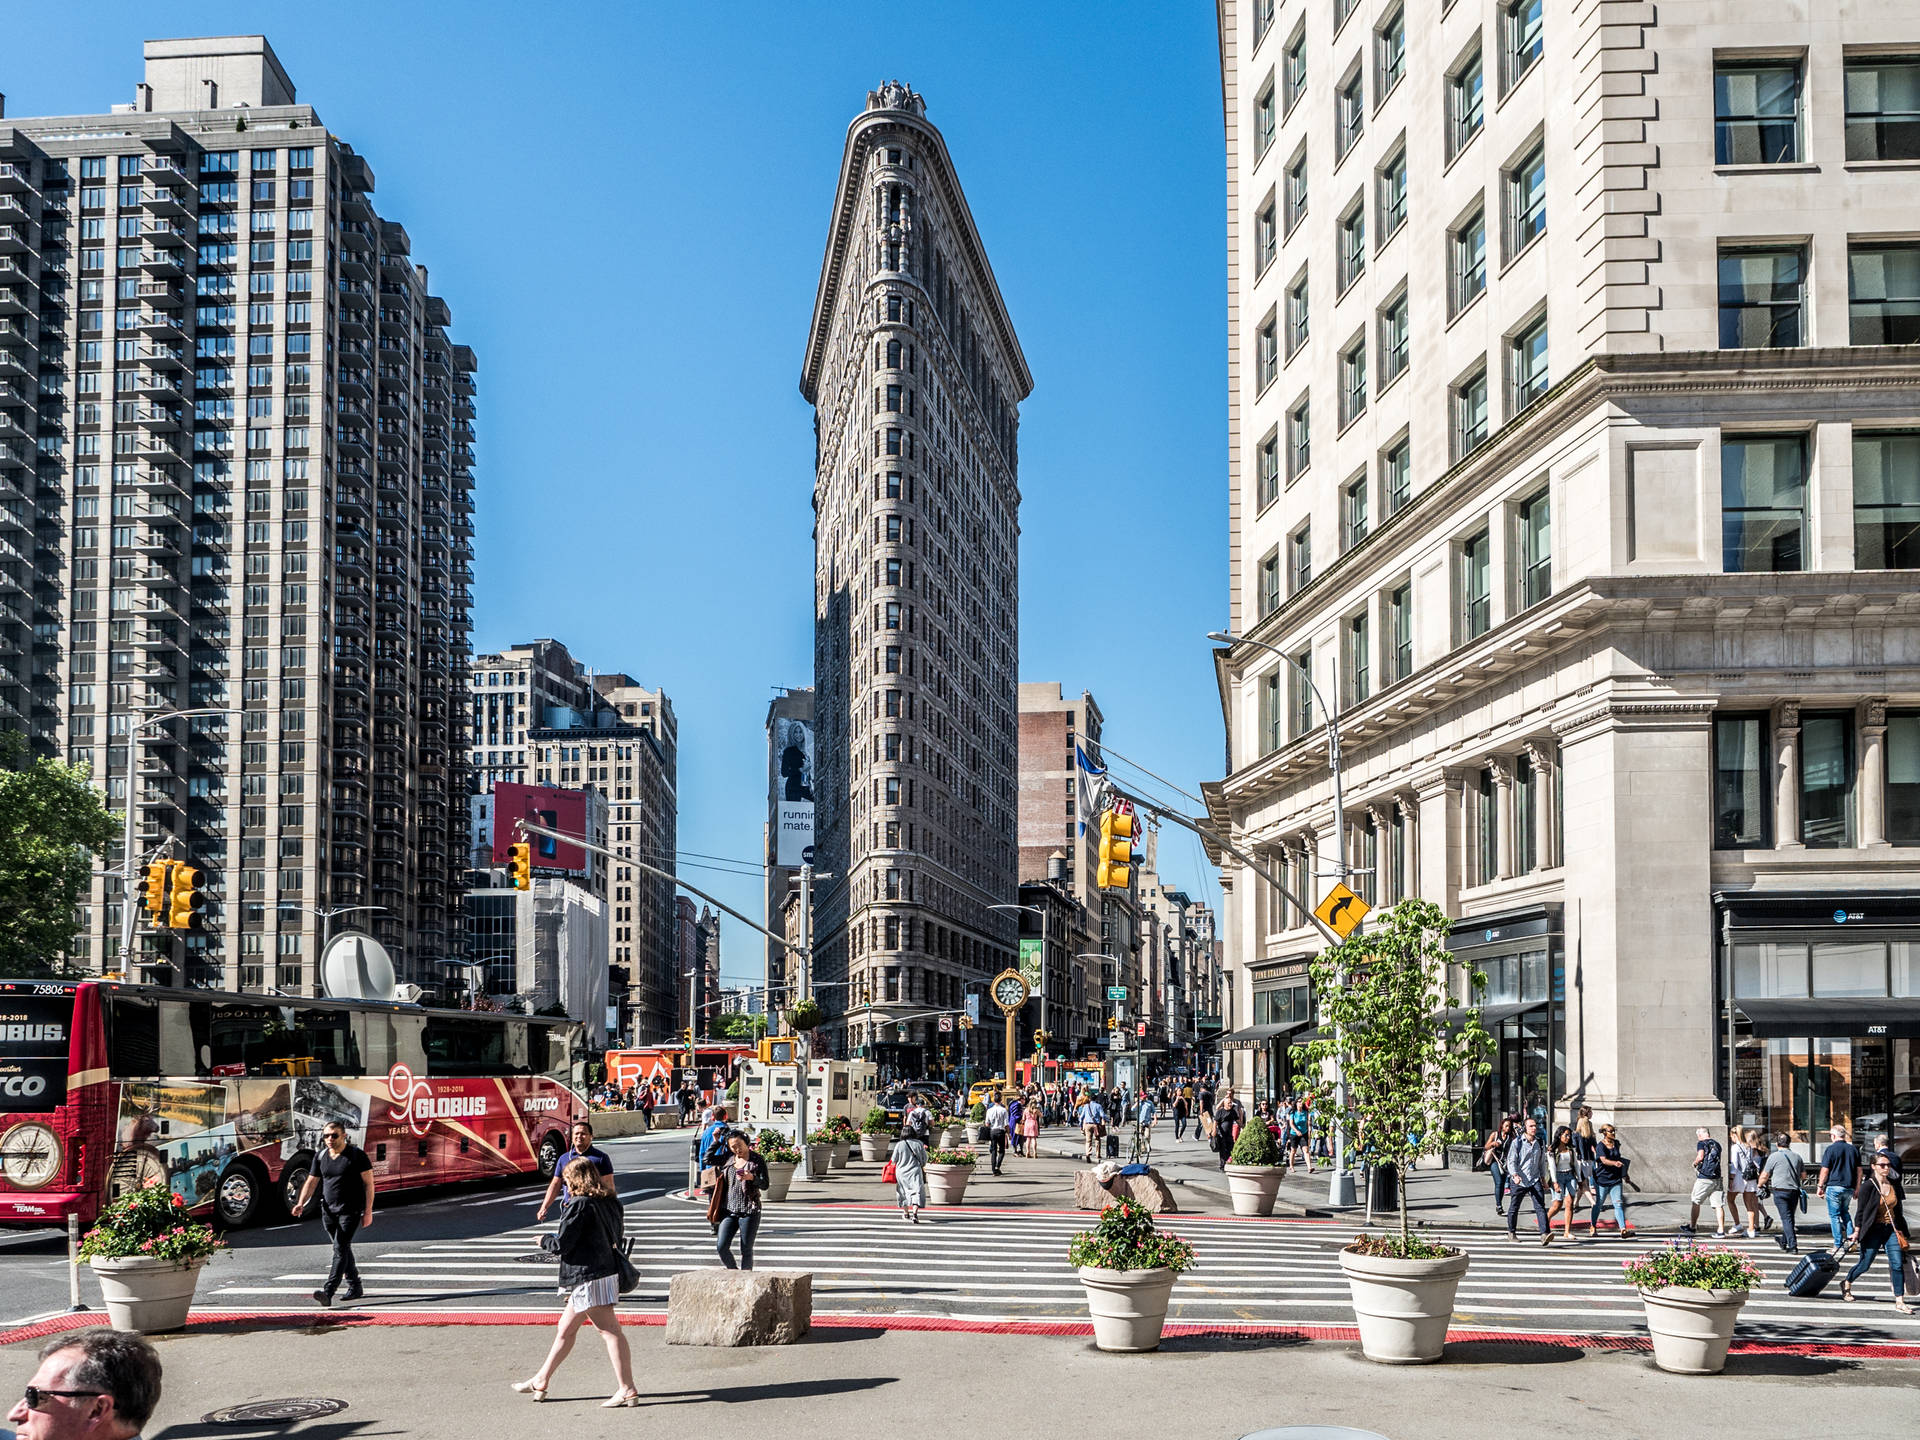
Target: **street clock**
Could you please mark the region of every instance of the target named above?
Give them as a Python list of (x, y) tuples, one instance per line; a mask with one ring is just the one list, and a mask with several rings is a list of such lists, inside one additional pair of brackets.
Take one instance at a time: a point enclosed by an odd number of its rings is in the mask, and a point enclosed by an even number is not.
[(992, 983), (991, 994), (996, 1004), (1004, 1013), (1011, 1014), (1024, 1006), (1029, 994), (1026, 982), (1018, 971), (1009, 969), (997, 976)]

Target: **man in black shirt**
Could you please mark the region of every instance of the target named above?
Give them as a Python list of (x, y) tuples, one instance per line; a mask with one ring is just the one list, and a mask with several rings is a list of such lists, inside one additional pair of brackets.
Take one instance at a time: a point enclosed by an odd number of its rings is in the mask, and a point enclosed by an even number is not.
[(325, 1285), (311, 1296), (322, 1307), (330, 1306), (343, 1278), (348, 1287), (343, 1299), (350, 1304), (364, 1296), (351, 1245), (356, 1230), (372, 1224), (375, 1189), (371, 1163), (363, 1150), (349, 1143), (344, 1125), (332, 1121), (323, 1130), (324, 1148), (315, 1158), (291, 1213), (299, 1218), (317, 1188), (320, 1192), (323, 1225), (333, 1247), (332, 1263)]

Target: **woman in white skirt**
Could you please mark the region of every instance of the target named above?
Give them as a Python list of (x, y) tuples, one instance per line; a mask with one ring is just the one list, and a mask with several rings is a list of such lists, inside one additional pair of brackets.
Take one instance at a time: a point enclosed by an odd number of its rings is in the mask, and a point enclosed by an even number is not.
[(1761, 1211), (1757, 1183), (1766, 1159), (1759, 1142), (1760, 1138), (1756, 1130), (1736, 1128), (1730, 1130), (1731, 1147), (1728, 1180), (1729, 1202), (1729, 1223), (1737, 1227), (1742, 1205), (1747, 1211), (1746, 1234), (1751, 1239), (1763, 1228), (1771, 1229), (1771, 1217), (1764, 1217)]
[(620, 1326), (615, 1309), (619, 1294), (621, 1258), (618, 1248), (623, 1231), (623, 1214), (610, 1176), (602, 1174), (590, 1159), (580, 1158), (567, 1165), (563, 1175), (570, 1197), (564, 1205), (557, 1235), (561, 1289), (568, 1294), (548, 1356), (533, 1377), (511, 1384), (515, 1391), (544, 1401), (551, 1378), (566, 1358), (583, 1323), (589, 1323), (602, 1334), (614, 1372), (618, 1389), (602, 1408), (637, 1406), (640, 1396), (633, 1384), (630, 1348)]

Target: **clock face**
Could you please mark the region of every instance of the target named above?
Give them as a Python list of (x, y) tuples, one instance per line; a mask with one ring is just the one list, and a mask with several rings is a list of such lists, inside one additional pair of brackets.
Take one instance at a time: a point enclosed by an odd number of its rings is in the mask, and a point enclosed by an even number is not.
[(1026, 1000), (1026, 987), (1019, 977), (1011, 975), (1003, 975), (996, 980), (993, 990), (994, 997), (1000, 1006), (1009, 1010), (1019, 1008)]

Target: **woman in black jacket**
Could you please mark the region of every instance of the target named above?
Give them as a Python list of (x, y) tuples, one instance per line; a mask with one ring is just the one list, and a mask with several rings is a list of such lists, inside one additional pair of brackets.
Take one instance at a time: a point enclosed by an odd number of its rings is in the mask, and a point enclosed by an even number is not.
[(602, 1174), (591, 1160), (582, 1158), (569, 1163), (563, 1175), (570, 1198), (564, 1203), (556, 1237), (560, 1265), (559, 1286), (568, 1294), (548, 1356), (532, 1378), (511, 1384), (514, 1390), (544, 1401), (550, 1380), (569, 1353), (582, 1323), (591, 1323), (603, 1336), (619, 1387), (602, 1408), (637, 1406), (640, 1396), (633, 1383), (630, 1350), (615, 1313), (623, 1259), (618, 1249), (624, 1229), (623, 1214), (610, 1177)]
[(1855, 1195), (1856, 1237), (1861, 1256), (1843, 1280), (1842, 1299), (1853, 1301), (1852, 1281), (1865, 1272), (1883, 1248), (1888, 1258), (1895, 1308), (1906, 1315), (1916, 1313), (1904, 1298), (1904, 1253), (1912, 1244), (1904, 1208), (1904, 1191), (1900, 1180), (1892, 1174), (1890, 1158), (1884, 1152), (1875, 1156), (1871, 1168), (1861, 1178)]
[[(725, 1268), (753, 1269), (753, 1246), (761, 1218), (761, 1195), (769, 1186), (767, 1164), (743, 1133), (734, 1130), (727, 1139), (728, 1153), (716, 1166), (716, 1182), (719, 1188), (716, 1250)], [(740, 1242), (740, 1260), (737, 1268), (732, 1253), (733, 1240), (737, 1234)]]

